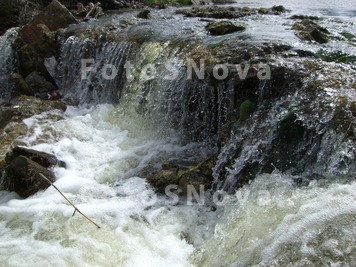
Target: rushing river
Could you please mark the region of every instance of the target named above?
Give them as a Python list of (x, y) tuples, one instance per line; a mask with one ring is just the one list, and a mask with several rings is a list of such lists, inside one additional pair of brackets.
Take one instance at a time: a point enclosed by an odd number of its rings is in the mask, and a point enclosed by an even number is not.
[[(174, 202), (172, 197), (156, 194), (143, 177), (145, 173), (165, 162), (184, 159), (193, 161), (209, 154), (213, 150), (204, 142), (182, 142), (180, 132), (167, 130), (163, 131), (155, 112), (148, 118), (132, 111), (139, 102), (137, 91), (143, 85), (134, 81), (131, 85), (126, 85), (122, 99), (118, 106), (107, 104), (113, 95), (82, 95), (83, 101), (106, 103), (68, 107), (61, 121), (51, 121), (51, 113), (37, 115), (25, 120), (29, 134), (21, 140), (29, 147), (54, 154), (67, 164), (66, 168), (53, 168), (57, 178), (55, 185), (85, 214), (99, 225), (100, 230), (77, 213), (73, 216), (73, 209), (52, 186), (24, 200), (14, 192), (0, 191), (0, 266), (148, 266), (212, 266), (356, 266), (356, 178), (349, 174), (303, 183), (304, 177), (284, 174), (276, 170), (270, 174), (261, 174), (253, 181), (224, 198), (224, 205), (212, 207), (208, 196), (206, 203), (189, 202), (181, 196)], [(343, 27), (356, 34), (355, 16), (356, 12), (355, 0), (345, 0), (340, 3), (328, 1), (300, 1), (256, 1), (236, 4), (240, 6), (271, 6), (280, 3), (293, 10), (293, 14), (318, 15), (328, 17), (325, 23), (334, 27)], [(68, 86), (73, 94), (87, 93), (87, 85), (80, 85), (75, 78), (75, 63), (68, 77), (62, 77), (60, 65), (57, 80), (63, 79), (63, 86)], [(78, 45), (73, 38), (63, 45), (62, 63), (78, 61)], [(256, 17), (254, 28), (247, 33), (265, 40), (261, 19)], [(149, 47), (152, 54), (145, 57), (164, 58), (175, 51), (162, 52)], [(266, 23), (272, 25), (279, 23), (281, 28), (291, 24), (284, 16), (282, 24), (277, 18), (267, 19)], [(298, 46), (302, 44), (289, 32), (285, 34), (287, 41)], [(129, 46), (124, 44), (118, 48), (117, 59), (122, 51), (131, 51)], [(271, 29), (269, 33), (280, 39), (281, 34)], [(105, 46), (100, 53), (114, 53)], [(139, 52), (134, 60), (138, 66), (141, 56)], [(356, 53), (347, 44), (343, 49)], [(161, 22), (157, 20), (149, 23), (159, 26)], [(158, 96), (153, 93), (151, 106)], [(98, 82), (97, 86), (111, 86)], [(2, 39), (1, 46), (8, 47)], [(164, 86), (180, 86), (176, 83)], [(208, 112), (209, 106), (201, 109)], [(115, 20), (117, 15), (113, 15), (110, 19)], [(172, 110), (167, 116), (175, 115)], [(165, 27), (161, 34), (167, 34)], [(335, 49), (331, 44), (327, 49)], [(5, 48), (1, 53), (9, 52)]]

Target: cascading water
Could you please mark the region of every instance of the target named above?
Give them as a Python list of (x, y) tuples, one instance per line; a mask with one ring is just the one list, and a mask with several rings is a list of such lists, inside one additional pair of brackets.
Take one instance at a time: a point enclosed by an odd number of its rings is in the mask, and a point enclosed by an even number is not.
[(10, 75), (13, 71), (14, 66), (13, 57), (12, 46), (11, 48), (12, 43), (16, 37), (17, 33), (17, 28), (13, 28), (8, 30), (4, 35), (0, 36), (0, 51), (2, 51), (0, 54), (0, 99), (7, 101), (10, 96), (12, 92), (11, 83), (9, 79)]
[(136, 114), (140, 117), (145, 119), (147, 124), (151, 124), (152, 127), (158, 127), (162, 132), (172, 130), (181, 136), (185, 136), (190, 140), (202, 140), (207, 139), (217, 132), (227, 119), (228, 100), (228, 93), (230, 89), (229, 83), (222, 83), (216, 86), (212, 86), (207, 80), (194, 80), (188, 77), (189, 68), (184, 62), (185, 51), (170, 42), (161, 43), (157, 42), (148, 42), (140, 48), (133, 60), (129, 75), (133, 77), (126, 82), (120, 102), (118, 107), (122, 114), (129, 116)]
[[(186, 48), (169, 41), (147, 41), (140, 45), (129, 42), (111, 42), (71, 37), (62, 44), (61, 54), (52, 74), (67, 98), (76, 98), (80, 104), (92, 104), (68, 108), (61, 120), (52, 122), (50, 114), (39, 114), (24, 121), (28, 128), (28, 136), (20, 140), (27, 146), (54, 154), (68, 164), (66, 168), (56, 167), (57, 186), (87, 215), (102, 227), (98, 229), (74, 212), (64, 199), (51, 187), (26, 199), (21, 199), (13, 192), (0, 191), (0, 264), (7, 266), (238, 266), (354, 266), (356, 261), (355, 155), (353, 142), (349, 135), (353, 134), (351, 104), (355, 100), (353, 70), (346, 65), (334, 71), (331, 64), (323, 66), (326, 77), (306, 77), (301, 84), (292, 84), (292, 77), (287, 77), (283, 95), (274, 99), (267, 99), (272, 86), (267, 82), (261, 82), (257, 92), (252, 92), (257, 108), (244, 123), (238, 121), (233, 124), (231, 137), (223, 143), (214, 168), (214, 189), (222, 189), (229, 192), (222, 207), (188, 203), (183, 196), (176, 203), (167, 195), (157, 195), (143, 177), (167, 162), (195, 161), (216, 150), (211, 147), (229, 119), (234, 100), (232, 96), (236, 89), (232, 81), (218, 82), (207, 76), (205, 80), (187, 79)], [(309, 82), (320, 78), (322, 84), (328, 83), (327, 75), (347, 77), (339, 90), (323, 86), (309, 94)], [(193, 30), (189, 29), (191, 21), (182, 19), (183, 31), (175, 27), (174, 36), (188, 31), (190, 38), (204, 21), (194, 20)], [(340, 104), (345, 102), (343, 108), (350, 123), (340, 129), (331, 127), (338, 115)], [(98, 71), (88, 71), (86, 79), (81, 78), (81, 62), (83, 58), (93, 58)], [(105, 63), (112, 64), (118, 71), (114, 79), (104, 79), (101, 70)], [(179, 19), (156, 15), (158, 25), (180, 24)], [(277, 59), (290, 69), (301, 68), (299, 61)], [(256, 178), (241, 188), (236, 188), (245, 182), (243, 175)], [(281, 152), (297, 151), (280, 157)], [(167, 38), (169, 31), (165, 30), (163, 39)], [(290, 133), (300, 142), (294, 143)], [(143, 24), (149, 29), (149, 21)], [(130, 74), (127, 67), (131, 63)], [(314, 174), (318, 179), (310, 179)], [(278, 20), (273, 17), (269, 22)]]
[(70, 37), (65, 42), (62, 47), (61, 55), (56, 73), (55, 80), (59, 81), (59, 86), (67, 97), (75, 98), (81, 104), (86, 103), (90, 104), (107, 103), (117, 104), (120, 93), (120, 88), (123, 87), (125, 79), (124, 74), (125, 68), (125, 64), (130, 55), (133, 48), (133, 44), (126, 42), (102, 42), (98, 40), (88, 39), (81, 40), (80, 38)]

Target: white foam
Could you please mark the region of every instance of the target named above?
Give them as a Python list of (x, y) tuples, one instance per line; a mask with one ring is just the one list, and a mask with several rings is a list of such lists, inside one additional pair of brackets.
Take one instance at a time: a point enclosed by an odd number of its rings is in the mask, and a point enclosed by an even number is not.
[[(196, 225), (196, 220), (205, 218), (204, 210), (199, 211), (194, 207), (170, 207), (164, 205), (164, 198), (158, 197), (154, 205), (142, 200), (142, 196), (153, 191), (143, 178), (127, 175), (134, 169), (145, 164), (151, 158), (162, 152), (174, 151), (178, 146), (166, 143), (164, 139), (145, 139), (144, 135), (121, 130), (117, 120), (114, 107), (107, 105), (101, 105), (92, 110), (71, 108), (66, 112), (66, 120), (52, 122), (33, 117), (25, 121), (30, 129), (36, 128), (35, 135), (23, 139), (35, 149), (55, 154), (61, 160), (66, 161), (67, 167), (54, 169), (57, 179), (55, 185), (85, 214), (102, 227), (98, 229), (77, 213), (72, 217), (73, 209), (52, 186), (24, 200), (12, 193), (1, 192), (0, 221), (0, 262), (8, 266), (190, 266), (188, 259), (194, 248), (191, 242), (201, 242), (201, 233), (204, 229), (204, 225)], [(56, 132), (55, 137), (39, 144), (37, 138), (40, 132), (45, 132), (49, 124)], [(182, 233), (193, 241), (187, 242)], [(111, 185), (118, 180), (117, 186)]]

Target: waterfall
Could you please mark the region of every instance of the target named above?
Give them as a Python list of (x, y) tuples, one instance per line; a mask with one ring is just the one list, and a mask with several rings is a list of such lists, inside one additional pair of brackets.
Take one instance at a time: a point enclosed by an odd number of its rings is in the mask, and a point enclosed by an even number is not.
[(13, 57), (13, 53), (11, 45), (17, 34), (17, 28), (12, 28), (7, 31), (4, 35), (0, 36), (0, 49), (1, 53), (0, 54), (0, 101), (8, 101), (11, 96), (12, 90), (11, 86), (10, 75), (13, 71), (14, 66), (13, 62), (14, 58)]
[(110, 103), (114, 104), (118, 102), (120, 91), (125, 81), (124, 72), (125, 74), (125, 64), (131, 53), (133, 48), (133, 44), (126, 42), (103, 42), (102, 40), (86, 39), (71, 37), (66, 40), (62, 46), (61, 53), (57, 70), (56, 80), (60, 81), (60, 87), (67, 98), (75, 98), (81, 104), (86, 103), (91, 104), (106, 103)]
[(188, 68), (185, 62), (185, 50), (169, 42), (164, 43), (154, 42), (147, 42), (142, 45), (132, 62), (132, 67), (130, 71), (130, 77), (125, 84), (118, 108), (123, 113), (127, 116), (140, 116), (145, 118), (145, 123), (149, 123), (154, 127), (158, 127), (161, 132), (173, 130), (174, 132), (191, 140), (207, 140), (215, 135), (227, 121), (227, 117), (229, 101), (229, 94), (232, 85), (228, 82), (223, 82), (213, 85), (209, 77), (203, 80), (191, 79), (188, 74)]

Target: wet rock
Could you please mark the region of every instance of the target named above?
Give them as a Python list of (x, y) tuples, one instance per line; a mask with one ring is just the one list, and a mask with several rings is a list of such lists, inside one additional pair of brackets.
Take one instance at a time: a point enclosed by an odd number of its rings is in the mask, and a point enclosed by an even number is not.
[(284, 6), (280, 5), (276, 6), (274, 6), (270, 9), (271, 11), (272, 12), (277, 15), (287, 12), (287, 11)]
[(4, 110), (0, 110), (0, 129), (3, 129), (11, 120), (15, 114), (15, 112), (11, 109), (6, 109)]
[(6, 0), (0, 0), (0, 18), (1, 16), (0, 25), (0, 35), (2, 35), (8, 29), (12, 27), (15, 27), (19, 25), (19, 16), (22, 8), (21, 1), (19, 0), (10, 0), (12, 1)]
[(291, 19), (298, 20), (302, 20), (306, 19), (313, 20), (318, 21), (316, 20), (321, 20), (321, 18), (317, 16), (301, 15), (294, 15), (289, 18)]
[(199, 172), (190, 172), (188, 173), (183, 175), (179, 181), (179, 187), (184, 191), (182, 192), (187, 192), (189, 186), (190, 187), (194, 187), (197, 192), (199, 192), (201, 187), (205, 190), (204, 191), (208, 190), (211, 186), (211, 179)]
[(330, 35), (329, 37), (330, 32), (325, 28), (322, 27), (316, 23), (309, 19), (305, 19), (300, 22), (297, 22), (292, 26), (292, 30), (294, 30), (296, 35), (302, 40), (310, 41), (314, 41), (320, 43), (327, 43), (330, 39)]
[(45, 93), (54, 91), (56, 89), (54, 85), (45, 79), (42, 75), (35, 71), (28, 75), (25, 80), (29, 87), (32, 89), (33, 95), (37, 93)]
[(38, 14), (30, 24), (26, 25), (20, 30), (17, 38), (15, 41), (15, 47), (19, 60), (19, 68), (20, 72), (23, 76), (27, 76), (35, 70), (45, 77), (49, 82), (51, 78), (46, 69), (43, 62), (44, 58), (50, 57), (56, 55), (57, 51), (56, 38), (56, 31), (61, 28), (66, 28), (71, 24), (76, 23), (76, 21), (72, 14), (57, 0), (53, 0), (47, 7)]
[[(291, 168), (300, 168), (299, 171), (303, 170), (304, 166), (307, 162), (301, 160), (305, 156), (303, 151), (307, 152), (312, 145), (317, 149), (319, 141), (317, 139), (313, 140), (312, 136), (318, 136), (306, 127), (294, 114), (291, 114), (280, 122), (276, 136), (276, 137), (272, 142), (271, 149), (267, 158), (270, 159), (265, 166), (264, 172), (272, 172), (276, 168), (281, 171), (285, 171)], [(313, 161), (316, 160), (316, 154), (310, 154), (308, 160), (308, 164), (312, 164)], [(299, 167), (297, 163), (302, 164)]]
[(15, 96), (22, 95), (20, 94), (27, 95), (34, 95), (34, 93), (32, 89), (27, 83), (21, 74), (17, 73), (12, 73), (10, 77), (12, 81), (14, 86), (12, 95)]
[(18, 157), (23, 156), (29, 159), (46, 168), (50, 168), (55, 166), (66, 167), (65, 162), (58, 160), (54, 155), (44, 152), (39, 151), (24, 147), (17, 146), (13, 148), (11, 152), (7, 153), (5, 160), (6, 162), (10, 162), (17, 158)]
[[(188, 184), (192, 186), (199, 192), (201, 184), (206, 191), (210, 187), (212, 179), (212, 169), (215, 165), (216, 158), (216, 154), (213, 154), (206, 158), (205, 158), (198, 162), (185, 162), (183, 161), (179, 163), (169, 162), (163, 163), (160, 170), (147, 177), (147, 181), (160, 192), (164, 192), (166, 187), (170, 185), (178, 185), (180, 189), (186, 192)], [(195, 164), (192, 168), (191, 166)]]
[(203, 7), (194, 7), (190, 9), (180, 9), (175, 12), (178, 14), (182, 14), (188, 17), (195, 17), (210, 18), (225, 19), (240, 18), (253, 15), (260, 13), (261, 14), (278, 15), (289, 11), (284, 8), (285, 7), (279, 6), (281, 7), (276, 7), (261, 9), (245, 7), (241, 8), (233, 7), (209, 6), (205, 6)]
[(204, 28), (212, 35), (223, 35), (239, 31), (243, 31), (245, 30), (247, 25), (245, 23), (241, 23), (228, 21), (215, 21), (208, 23), (208, 25)]
[(147, 9), (145, 9), (138, 13), (137, 17), (140, 18), (144, 19), (148, 19), (152, 18), (151, 11)]
[(199, 167), (199, 171), (204, 175), (210, 179), (212, 179), (213, 169), (213, 168), (216, 164), (217, 154), (212, 154), (214, 155), (211, 155), (207, 158), (202, 160), (202, 164)]
[(168, 185), (177, 185), (178, 183), (178, 177), (177, 179), (178, 172), (178, 168), (172, 168), (168, 169), (163, 169), (159, 171), (154, 173), (151, 175), (147, 177), (147, 181), (154, 187), (158, 189), (158, 191), (163, 192)]
[[(0, 107), (0, 165), (4, 161), (6, 153), (11, 150), (11, 147), (19, 145), (25, 145), (18, 139), (22, 138), (32, 133), (24, 123), (23, 120), (30, 117), (44, 112), (57, 111), (49, 114), (43, 117), (53, 121), (57, 121), (63, 118), (63, 112), (66, 108), (66, 105), (59, 101), (42, 100), (35, 97), (27, 96), (21, 96), (10, 106), (4, 106)], [(51, 133), (49, 128), (47, 133), (43, 133), (46, 134)]]
[(24, 156), (19, 156), (9, 161), (7, 161), (5, 165), (5, 173), (2, 184), (4, 189), (9, 191), (13, 191), (20, 195), (21, 197), (26, 198), (38, 192), (38, 191), (46, 189), (50, 186), (49, 182), (44, 179), (41, 174), (48, 178), (51, 182), (55, 182), (55, 176), (53, 172), (47, 169), (43, 166)]
[(249, 100), (244, 100), (246, 101), (242, 102), (239, 108), (239, 115), (238, 124), (243, 124), (253, 113), (257, 108), (257, 104)]

